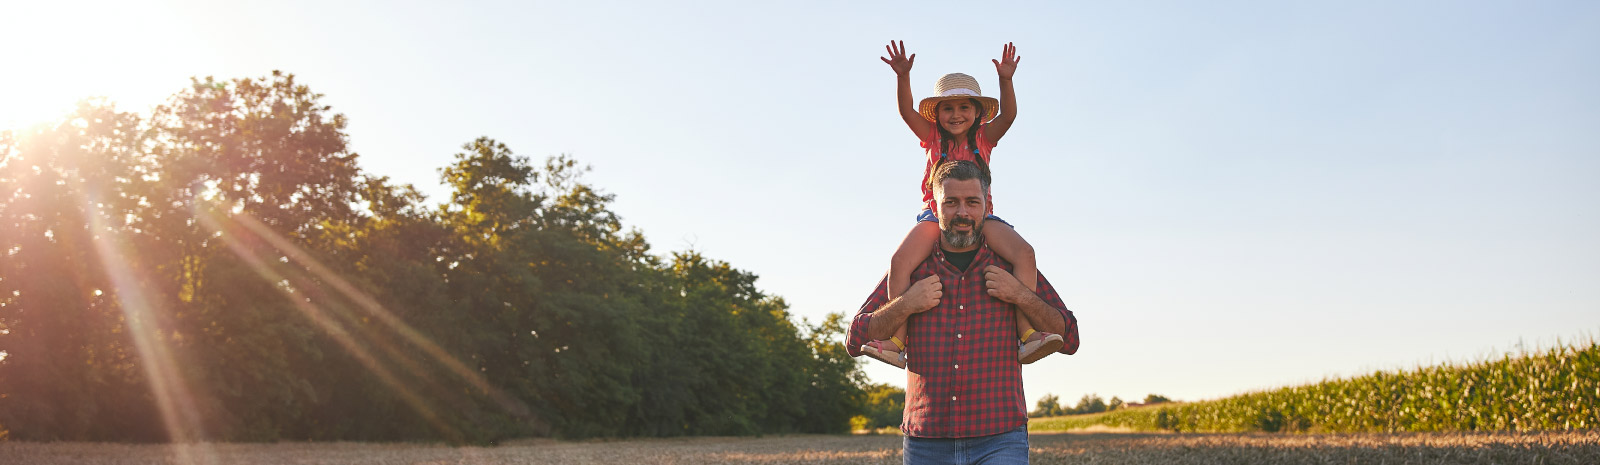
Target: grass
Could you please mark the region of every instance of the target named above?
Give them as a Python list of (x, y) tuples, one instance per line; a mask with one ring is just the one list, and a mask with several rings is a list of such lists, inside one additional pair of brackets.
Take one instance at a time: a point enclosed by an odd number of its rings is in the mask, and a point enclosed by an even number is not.
[(1377, 372), (1370, 375), (1250, 393), (1215, 400), (1178, 404), (1165, 404), (1096, 414), (1034, 419), (1029, 426), (1035, 431), (1069, 431), (1096, 427), (1135, 431), (1219, 432), (1300, 432), (1333, 433), (1486, 431), (1505, 432), (1579, 431), (1600, 429), (1600, 346), (1591, 341), (1584, 345), (1563, 346), (1539, 352), (1529, 352), (1463, 365), (1446, 365), (1394, 372)]
[(1136, 417), (1149, 414), (1143, 410), (1182, 405), (1177, 403), (1164, 404), (1120, 409), (1115, 411), (1098, 413), (1036, 418), (1030, 419), (1029, 426), (1030, 431), (1039, 432), (1070, 432), (1103, 429), (1132, 432), (1139, 431), (1160, 431), (1160, 428), (1146, 428), (1142, 429), (1129, 426), (1121, 417)]

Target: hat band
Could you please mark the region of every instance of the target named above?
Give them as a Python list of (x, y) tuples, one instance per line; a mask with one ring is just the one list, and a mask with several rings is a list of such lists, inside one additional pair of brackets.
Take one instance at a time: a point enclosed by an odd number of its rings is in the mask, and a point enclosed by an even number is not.
[(945, 97), (958, 95), (973, 96), (982, 96), (970, 89), (962, 88), (954, 88), (946, 90), (940, 94), (941, 97)]

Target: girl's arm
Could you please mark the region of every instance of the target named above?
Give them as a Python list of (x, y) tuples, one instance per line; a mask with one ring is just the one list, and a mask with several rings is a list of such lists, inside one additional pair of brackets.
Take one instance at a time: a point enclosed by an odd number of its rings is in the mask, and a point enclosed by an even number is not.
[(985, 126), (984, 136), (992, 143), (996, 143), (1009, 129), (1016, 117), (1017, 106), (1012, 83), (1012, 78), (1020, 59), (1016, 54), (1016, 48), (1009, 42), (1004, 47), (1002, 59), (993, 61), (996, 67), (1000, 86), (1000, 114), (991, 122)]
[(932, 123), (925, 119), (914, 106), (909, 74), (915, 57), (915, 53), (908, 57), (905, 53), (905, 48), (902, 40), (897, 46), (892, 40), (886, 48), (890, 54), (889, 58), (880, 57), (885, 63), (889, 64), (896, 74), (897, 80), (897, 105), (899, 113), (910, 129), (920, 138), (928, 134), (932, 127)]

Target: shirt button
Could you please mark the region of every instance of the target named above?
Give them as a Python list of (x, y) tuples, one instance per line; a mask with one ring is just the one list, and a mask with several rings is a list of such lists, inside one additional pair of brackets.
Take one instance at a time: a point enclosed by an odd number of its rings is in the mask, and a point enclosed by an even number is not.
[(956, 396), (952, 396), (951, 400), (953, 401), (957, 400), (957, 397)]
[(964, 310), (964, 305), (958, 305), (958, 309), (963, 310)]
[(962, 338), (962, 335), (958, 333), (956, 336), (958, 339)]
[(954, 367), (955, 369), (959, 369), (959, 364), (955, 364)]

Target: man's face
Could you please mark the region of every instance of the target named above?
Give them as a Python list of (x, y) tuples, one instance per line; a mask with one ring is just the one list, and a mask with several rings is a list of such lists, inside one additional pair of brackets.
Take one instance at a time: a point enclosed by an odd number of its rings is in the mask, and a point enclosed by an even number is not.
[(946, 250), (954, 252), (965, 252), (976, 248), (981, 235), (983, 222), (986, 216), (987, 204), (979, 180), (975, 179), (966, 180), (946, 179), (935, 193), (939, 200), (938, 209), (943, 246)]

